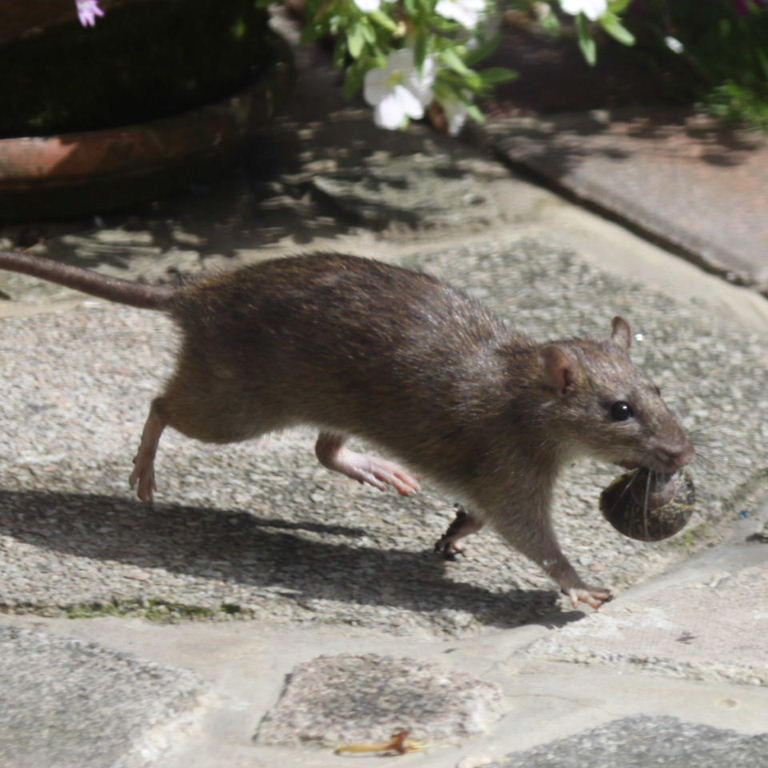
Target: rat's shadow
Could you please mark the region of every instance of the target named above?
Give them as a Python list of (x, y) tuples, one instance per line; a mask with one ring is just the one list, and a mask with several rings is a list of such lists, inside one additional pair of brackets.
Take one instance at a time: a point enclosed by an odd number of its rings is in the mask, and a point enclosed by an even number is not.
[(268, 588), (298, 601), (321, 599), (375, 606), (385, 606), (423, 612), (449, 609), (470, 612), (481, 623), (505, 629), (534, 621), (550, 625), (581, 617), (579, 612), (558, 612), (555, 591), (511, 589), (500, 594), (476, 585), (452, 581), (446, 574), (445, 562), (430, 553), (368, 547), (353, 543), (367, 534), (366, 530), (339, 525), (258, 518), (242, 511), (232, 512), (199, 507), (160, 505), (151, 508), (120, 497), (1, 491), (0, 496), (0, 532), (31, 545), (91, 559), (120, 562), (146, 569), (159, 568), (197, 578), (214, 578), (260, 589)]

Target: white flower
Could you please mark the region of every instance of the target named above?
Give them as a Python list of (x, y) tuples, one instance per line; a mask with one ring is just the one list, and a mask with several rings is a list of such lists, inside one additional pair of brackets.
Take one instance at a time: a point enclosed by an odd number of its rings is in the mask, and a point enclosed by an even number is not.
[(448, 133), (453, 136), (458, 135), (468, 116), (468, 112), (467, 105), (459, 99), (454, 97), (446, 97), (440, 103), (447, 122)]
[(421, 73), (416, 67), (413, 50), (405, 48), (394, 52), (389, 55), (386, 66), (372, 69), (366, 73), (364, 81), (364, 97), (369, 104), (375, 107), (374, 120), (377, 126), (392, 130), (400, 128), (407, 124), (409, 118), (418, 119), (424, 116), (424, 109), (433, 99), (432, 86), (435, 80), (436, 66), (433, 57), (426, 57)]
[(683, 53), (684, 46), (682, 42), (676, 38), (672, 36), (668, 36), (664, 38), (665, 45), (672, 51), (677, 54)]
[(573, 15), (577, 15), (582, 12), (588, 18), (593, 21), (599, 19), (607, 10), (607, 0), (560, 0), (561, 6), (564, 12)]
[(481, 19), (486, 8), (486, 0), (438, 0), (434, 10), (443, 17), (456, 21), (463, 26), (467, 28), (472, 29), (476, 27)]
[(355, 5), (362, 11), (366, 13), (370, 13), (379, 10), (381, 4), (381, 0), (353, 0)]

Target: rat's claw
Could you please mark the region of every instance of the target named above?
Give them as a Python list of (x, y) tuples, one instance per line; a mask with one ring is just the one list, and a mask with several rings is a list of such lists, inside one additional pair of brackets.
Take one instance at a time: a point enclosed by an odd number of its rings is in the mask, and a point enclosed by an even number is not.
[(459, 555), (465, 556), (466, 554), (463, 548), (452, 544), (444, 545), (439, 540), (436, 544), (434, 549), (436, 554), (440, 555), (444, 560), (451, 561), (456, 561)]
[(354, 473), (349, 475), (351, 477), (361, 484), (368, 484), (380, 490), (386, 490), (387, 486), (385, 482), (381, 481), (373, 474), (358, 468)]
[(138, 461), (139, 457), (134, 460), (135, 466), (129, 478), (129, 485), (131, 489), (136, 488), (137, 497), (142, 501), (147, 502), (152, 502), (154, 492), (156, 488), (154, 468), (151, 462), (148, 465), (142, 462)]
[(435, 552), (439, 554), (446, 560), (456, 560), (456, 555), (464, 554), (463, 547), (458, 544), (458, 540), (478, 531), (485, 525), (481, 520), (467, 512), (461, 505), (456, 505), (457, 511), (454, 519), (445, 532), (435, 544)]
[(156, 489), (154, 466), (154, 461), (160, 437), (165, 427), (165, 422), (160, 413), (162, 405), (162, 398), (158, 398), (153, 402), (142, 433), (141, 442), (137, 454), (133, 460), (134, 468), (129, 478), (129, 483), (131, 488), (137, 487), (137, 497), (144, 502), (152, 502), (153, 494)]
[(406, 471), (399, 468), (395, 465), (375, 457), (361, 456), (362, 461), (354, 465), (350, 465), (348, 474), (359, 482), (371, 485), (381, 490), (385, 490), (388, 485), (394, 487), (400, 495), (409, 496), (416, 492), (420, 487), (418, 481)]
[(597, 587), (580, 587), (567, 590), (567, 594), (574, 608), (579, 608), (580, 603), (585, 603), (594, 609), (598, 609), (603, 603), (610, 601), (613, 597), (610, 591), (606, 589)]
[[(392, 463), (373, 457), (368, 457), (371, 465), (370, 470), (375, 478), (385, 484), (393, 486), (401, 495), (408, 496), (419, 490), (420, 486), (418, 480), (406, 470)], [(382, 489), (386, 486), (376, 485)]]

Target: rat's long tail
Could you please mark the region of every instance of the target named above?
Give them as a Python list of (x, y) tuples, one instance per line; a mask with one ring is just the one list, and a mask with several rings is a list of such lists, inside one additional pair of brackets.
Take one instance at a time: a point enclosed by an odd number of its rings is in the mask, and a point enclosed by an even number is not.
[(88, 269), (59, 263), (50, 259), (35, 257), (20, 253), (8, 251), (0, 251), (0, 268), (26, 274), (59, 284), (114, 302), (145, 309), (163, 310), (167, 307), (175, 292), (173, 288), (161, 286), (154, 286), (107, 276)]

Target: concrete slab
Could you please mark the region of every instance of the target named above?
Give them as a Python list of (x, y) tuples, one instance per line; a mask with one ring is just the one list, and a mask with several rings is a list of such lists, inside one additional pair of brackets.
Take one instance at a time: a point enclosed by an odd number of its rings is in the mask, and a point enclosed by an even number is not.
[(726, 766), (737, 768), (753, 768), (764, 763), (768, 742), (768, 734), (748, 736), (731, 731), (703, 726), (673, 718), (641, 716), (617, 720), (595, 729), (515, 755), (501, 761), (487, 764), (487, 768), (614, 768), (647, 768), (658, 765), (680, 768), (693, 764), (700, 768), (722, 768)]
[(707, 575), (706, 580), (665, 587), (633, 600), (631, 595), (533, 645), (531, 653), (552, 659), (586, 664), (608, 663), (618, 670), (634, 668), (658, 674), (700, 680), (733, 682), (751, 685), (768, 685), (768, 546), (755, 544), (765, 559), (762, 565)]
[(43, 631), (0, 625), (0, 763), (6, 768), (41, 768), (46, 765), (61, 768), (105, 768), (112, 766), (131, 768), (153, 764), (183, 732), (183, 717), (195, 708), (203, 688), (200, 680), (187, 671), (159, 665), (82, 640), (57, 636)]
[(768, 138), (756, 132), (719, 126), (709, 119), (694, 115), (688, 110), (645, 107), (493, 120), (481, 132), (512, 166), (526, 168), (547, 183), (665, 245), (734, 282), (768, 292), (768, 191)]

